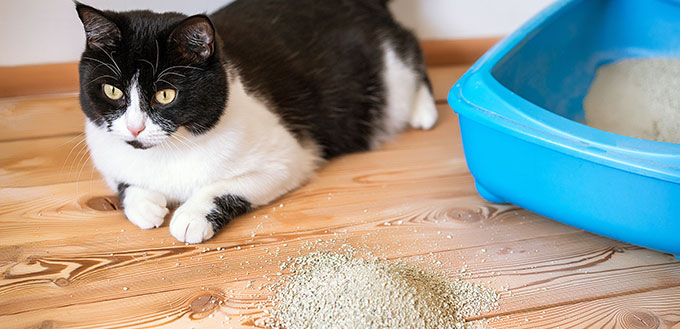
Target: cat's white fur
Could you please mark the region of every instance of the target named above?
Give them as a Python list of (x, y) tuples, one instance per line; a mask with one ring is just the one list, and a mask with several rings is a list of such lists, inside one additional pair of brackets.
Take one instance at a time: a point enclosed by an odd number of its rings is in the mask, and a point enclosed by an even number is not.
[[(194, 136), (181, 129), (171, 138), (166, 137), (160, 128), (145, 116), (134, 102), (123, 116), (114, 121), (111, 133), (89, 121), (86, 124), (87, 141), (95, 164), (112, 189), (116, 190), (119, 181), (131, 185), (126, 189), (123, 204), (125, 214), (132, 223), (144, 229), (161, 226), (168, 211), (167, 206), (169, 202), (181, 203), (170, 222), (170, 233), (181, 242), (199, 243), (212, 237), (215, 232), (205, 216), (214, 208), (214, 197), (231, 194), (245, 198), (254, 206), (264, 205), (304, 183), (322, 162), (317, 147), (312, 143), (299, 143), (262, 101), (246, 92), (237, 74), (230, 73), (228, 106), (217, 125), (203, 135)], [(414, 127), (428, 129), (435, 123), (437, 115), (430, 91), (395, 53), (390, 46), (385, 46), (385, 82), (387, 95), (386, 126), (382, 135), (375, 138), (381, 141), (396, 133), (409, 123)], [(156, 145), (148, 149), (135, 149), (124, 142), (134, 138), (127, 126), (141, 123), (146, 126), (136, 139), (143, 143)], [(135, 76), (128, 94), (139, 99)]]
[(413, 128), (430, 129), (437, 120), (437, 112), (431, 92), (427, 86), (407, 63), (397, 55), (392, 46), (384, 43), (383, 48), (384, 52), (383, 61), (385, 66), (383, 80), (386, 87), (386, 108), (383, 131), (373, 139), (373, 147), (389, 139), (404, 128), (407, 123)]

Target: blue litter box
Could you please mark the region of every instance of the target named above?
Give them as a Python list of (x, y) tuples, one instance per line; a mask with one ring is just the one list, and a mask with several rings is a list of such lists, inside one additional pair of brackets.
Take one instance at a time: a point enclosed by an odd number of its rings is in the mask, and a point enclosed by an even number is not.
[(491, 202), (502, 203), (509, 202), (556, 220), (608, 237), (680, 256), (680, 145), (633, 138), (603, 131), (584, 125), (583, 100), (599, 66), (627, 58), (652, 57), (680, 57), (680, 0), (570, 0), (555, 3), (487, 52), (451, 89), (448, 101), (459, 117), (465, 156), (480, 195)]

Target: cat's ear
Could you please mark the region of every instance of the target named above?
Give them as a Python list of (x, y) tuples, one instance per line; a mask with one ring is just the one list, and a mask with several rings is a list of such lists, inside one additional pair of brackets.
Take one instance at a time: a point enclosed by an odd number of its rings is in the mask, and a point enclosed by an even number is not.
[(204, 15), (196, 15), (187, 18), (177, 25), (170, 35), (169, 42), (172, 47), (184, 59), (190, 63), (198, 64), (203, 62), (213, 55), (215, 48), (215, 30), (209, 18)]
[(110, 20), (100, 11), (92, 7), (76, 2), (76, 9), (79, 17), (83, 24), (86, 35), (87, 45), (92, 49), (112, 47), (116, 45), (121, 39), (121, 32), (115, 23)]

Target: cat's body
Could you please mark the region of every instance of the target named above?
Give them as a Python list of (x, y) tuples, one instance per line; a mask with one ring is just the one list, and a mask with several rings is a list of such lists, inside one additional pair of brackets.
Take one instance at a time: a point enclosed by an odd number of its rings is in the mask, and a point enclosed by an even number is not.
[[(232, 218), (271, 201), (304, 183), (324, 160), (346, 153), (367, 150), (378, 145), (408, 125), (419, 128), (431, 128), (437, 116), (418, 46), (415, 37), (395, 23), (382, 1), (343, 0), (331, 1), (303, 0), (247, 0), (234, 2), (211, 16), (212, 25), (205, 16), (186, 17), (176, 14), (152, 14), (148, 12), (110, 13), (79, 5), (78, 10), (88, 35), (88, 46), (81, 61), (81, 102), (88, 119), (86, 125), (87, 141), (95, 164), (111, 187), (119, 191), (126, 216), (143, 229), (162, 225), (169, 202), (181, 203), (170, 222), (170, 233), (181, 241), (197, 243), (209, 238)], [(170, 97), (155, 98), (161, 90), (172, 90), (170, 103), (163, 103)]]

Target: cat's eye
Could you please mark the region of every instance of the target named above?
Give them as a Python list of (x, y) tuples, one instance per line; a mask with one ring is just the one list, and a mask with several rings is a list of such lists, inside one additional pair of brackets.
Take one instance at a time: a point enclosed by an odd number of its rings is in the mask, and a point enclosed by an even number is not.
[(123, 92), (118, 88), (112, 85), (108, 84), (104, 84), (103, 86), (104, 94), (110, 99), (114, 100), (118, 100), (123, 97)]
[(174, 100), (176, 96), (176, 91), (172, 89), (165, 89), (157, 92), (156, 91), (155, 97), (156, 101), (161, 104), (168, 104), (174, 101)]

